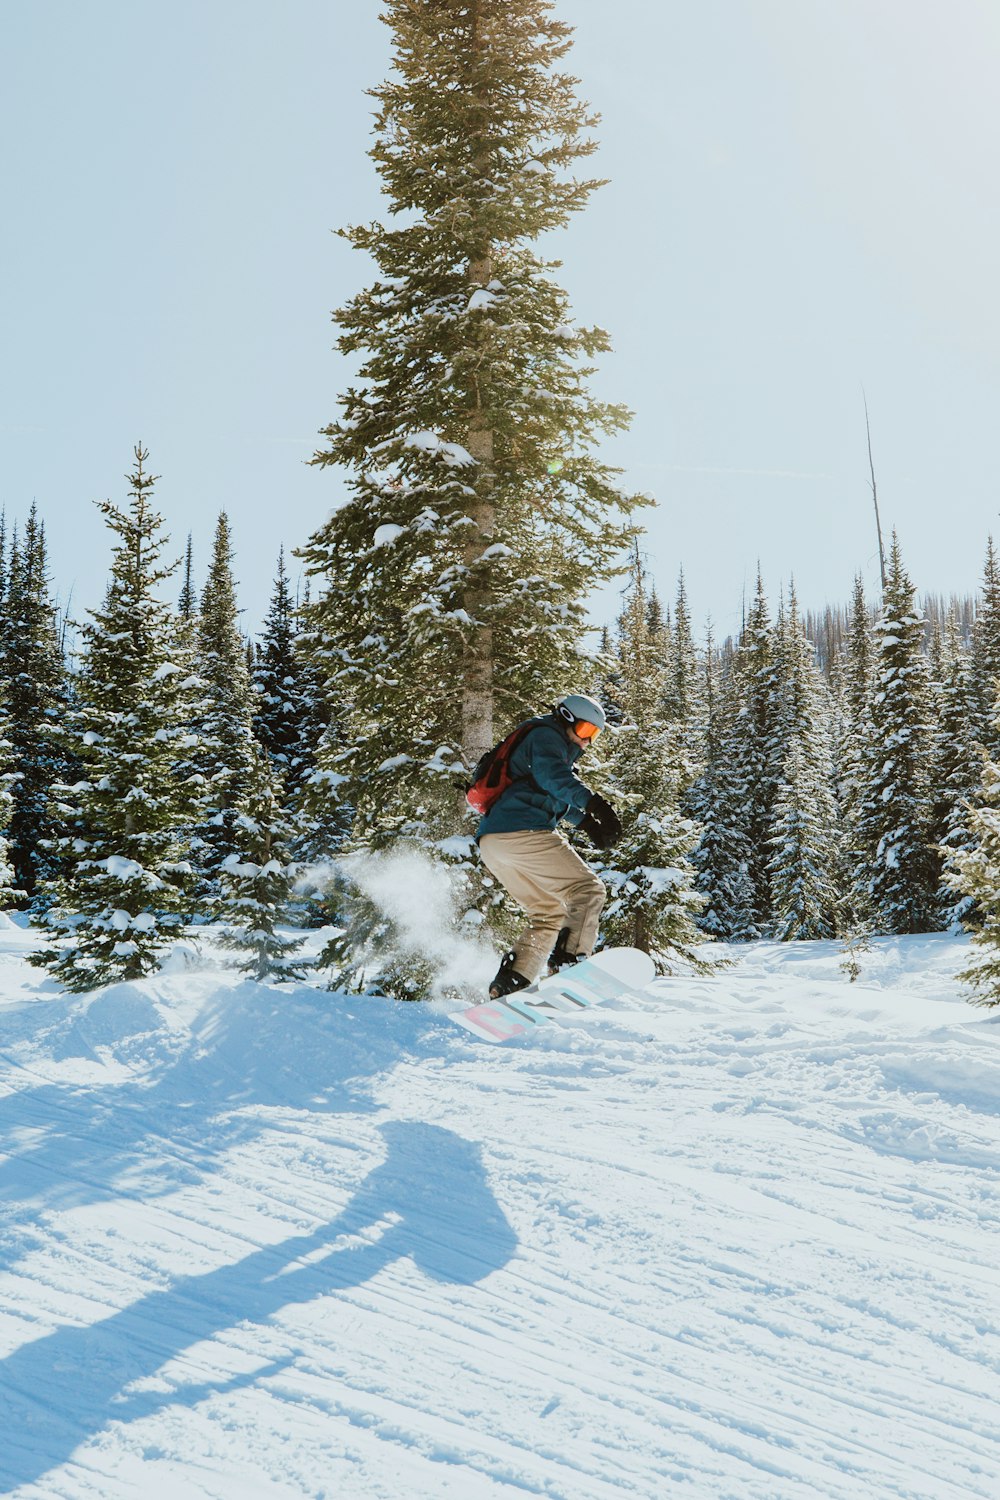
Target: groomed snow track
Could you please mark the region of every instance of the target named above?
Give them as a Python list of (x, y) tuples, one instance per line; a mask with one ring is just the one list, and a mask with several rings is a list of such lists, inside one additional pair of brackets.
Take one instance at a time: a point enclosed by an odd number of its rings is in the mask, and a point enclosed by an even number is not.
[(843, 981), (832, 945), (754, 946), (721, 976), (661, 981), (633, 1004), (618, 1002), (497, 1049), (474, 1041), (438, 1009), (242, 983), (211, 967), (69, 998), (24, 965), (26, 933), (0, 932), (0, 1053), (0, 1494), (33, 1497), (385, 1500), (674, 1500), (994, 1500), (1000, 1492), (998, 1250), (1000, 1222), (1000, 1020), (965, 1005), (951, 976), (967, 954), (961, 942), (938, 937), (879, 943), (858, 986)]

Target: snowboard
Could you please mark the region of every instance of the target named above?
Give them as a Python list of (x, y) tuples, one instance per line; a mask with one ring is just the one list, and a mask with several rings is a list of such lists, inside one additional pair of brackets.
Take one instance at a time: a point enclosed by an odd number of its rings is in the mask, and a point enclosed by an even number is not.
[(527, 988), (499, 999), (451, 1014), (451, 1019), (481, 1039), (497, 1044), (529, 1033), (539, 1025), (560, 1015), (571, 1014), (615, 998), (627, 997), (644, 988), (655, 976), (655, 967), (651, 958), (639, 949), (625, 947), (604, 950), (551, 976), (543, 977)]

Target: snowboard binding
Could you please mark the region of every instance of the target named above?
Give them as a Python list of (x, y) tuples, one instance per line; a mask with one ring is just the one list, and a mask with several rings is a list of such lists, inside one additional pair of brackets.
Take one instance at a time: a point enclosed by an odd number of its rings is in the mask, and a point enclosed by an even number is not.
[(529, 987), (531, 981), (516, 971), (513, 966), (516, 958), (516, 951), (512, 950), (505, 955), (496, 975), (490, 984), (489, 995), (491, 1000), (499, 999), (506, 995)]
[(553, 975), (563, 968), (578, 963), (584, 955), (569, 951), (565, 944), (570, 930), (568, 926), (560, 930), (556, 943), (548, 959), (548, 975)]

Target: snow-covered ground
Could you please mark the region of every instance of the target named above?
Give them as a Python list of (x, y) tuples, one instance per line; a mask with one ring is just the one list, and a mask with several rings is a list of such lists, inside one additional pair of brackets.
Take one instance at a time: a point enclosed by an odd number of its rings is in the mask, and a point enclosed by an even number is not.
[(641, 998), (557, 1022), (502, 1048), (475, 1041), (436, 1007), (344, 998), (316, 989), (254, 987), (209, 964), (85, 997), (68, 997), (24, 962), (29, 935), (8, 925), (0, 934), (0, 1493), (28, 1497), (425, 1500), (544, 1496), (559, 1500), (874, 1500), (1000, 1495), (1000, 1236), (1000, 1016), (968, 1007), (952, 977), (968, 953), (962, 941), (941, 937), (879, 942), (856, 986), (842, 979), (833, 945), (752, 946), (721, 976), (659, 981)]

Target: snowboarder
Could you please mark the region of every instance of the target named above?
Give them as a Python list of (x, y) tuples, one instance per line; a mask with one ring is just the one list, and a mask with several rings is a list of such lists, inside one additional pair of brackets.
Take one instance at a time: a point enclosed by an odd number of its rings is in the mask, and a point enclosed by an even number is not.
[(621, 834), (621, 823), (613, 808), (600, 794), (592, 792), (575, 774), (573, 766), (605, 726), (606, 715), (596, 700), (572, 693), (536, 721), (511, 754), (509, 765), (512, 781), (481, 820), (476, 835), (483, 863), (527, 914), (529, 922), (489, 986), (493, 1000), (529, 986), (548, 965), (551, 971), (590, 955), (607, 893), (603, 884), (557, 830), (562, 820), (582, 829), (599, 849), (609, 848)]

